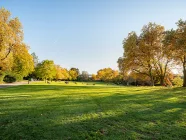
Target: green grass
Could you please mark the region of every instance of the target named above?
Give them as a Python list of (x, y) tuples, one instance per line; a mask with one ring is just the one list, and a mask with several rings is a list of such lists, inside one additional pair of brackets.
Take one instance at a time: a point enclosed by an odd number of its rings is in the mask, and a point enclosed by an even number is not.
[(112, 140), (123, 139), (171, 139), (177, 140), (186, 139), (186, 88), (173, 88), (151, 87), (123, 87), (96, 83), (95, 87), (92, 82), (87, 85), (80, 83), (77, 84), (71, 83), (67, 85), (62, 82), (52, 82), (51, 84), (37, 83), (29, 85), (25, 85), (0, 89), (0, 139), (17, 140), (15, 139), (38, 140), (46, 139), (53, 140), (58, 140), (95, 139), (108, 139)]

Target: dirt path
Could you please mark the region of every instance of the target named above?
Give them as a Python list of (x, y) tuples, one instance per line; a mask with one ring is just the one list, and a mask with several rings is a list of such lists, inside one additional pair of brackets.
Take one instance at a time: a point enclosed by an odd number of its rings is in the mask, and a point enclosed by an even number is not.
[(15, 83), (1, 84), (0, 83), (0, 88), (4, 88), (13, 86), (17, 86), (21, 85), (28, 84), (27, 82), (15, 82)]

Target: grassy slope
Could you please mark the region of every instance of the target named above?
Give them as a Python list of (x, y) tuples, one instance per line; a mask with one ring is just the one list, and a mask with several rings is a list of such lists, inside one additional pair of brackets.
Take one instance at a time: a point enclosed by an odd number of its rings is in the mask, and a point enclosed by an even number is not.
[(109, 85), (97, 84), (95, 86), (78, 83), (77, 85), (73, 83), (67, 85), (63, 83), (53, 83), (49, 85), (41, 84), (24, 85), (15, 87), (0, 89), (0, 139), (64, 139), (111, 139), (109, 140), (123, 139), (186, 139), (186, 89), (182, 88), (172, 88), (174, 89), (155, 87), (122, 87)]

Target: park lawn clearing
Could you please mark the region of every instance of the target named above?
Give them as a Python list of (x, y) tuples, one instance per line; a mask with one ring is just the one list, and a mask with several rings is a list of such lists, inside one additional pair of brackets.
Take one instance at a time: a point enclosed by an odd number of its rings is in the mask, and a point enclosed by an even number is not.
[(32, 83), (34, 84), (4, 88), (0, 89), (0, 139), (5, 140), (27, 139), (31, 140), (54, 139), (69, 140), (88, 139), (104, 139), (117, 140), (124, 139), (172, 139), (176, 140), (179, 139), (186, 139), (186, 88), (147, 87), (129, 87), (109, 85), (101, 83), (90, 83), (70, 82), (68, 85), (63, 82), (53, 82), (50, 84), (45, 84), (44, 82)]

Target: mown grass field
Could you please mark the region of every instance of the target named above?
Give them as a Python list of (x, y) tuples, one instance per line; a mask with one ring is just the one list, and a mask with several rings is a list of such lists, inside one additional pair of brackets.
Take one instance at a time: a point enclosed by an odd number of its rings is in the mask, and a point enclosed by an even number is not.
[(186, 88), (173, 88), (151, 87), (123, 87), (96, 83), (95, 87), (91, 82), (89, 85), (80, 83), (77, 84), (71, 83), (67, 85), (62, 82), (52, 82), (51, 84), (37, 83), (0, 89), (0, 139), (17, 140), (40, 140), (44, 139), (55, 140), (71, 140), (108, 139), (112, 140), (135, 139), (165, 139), (182, 140), (186, 139)]

